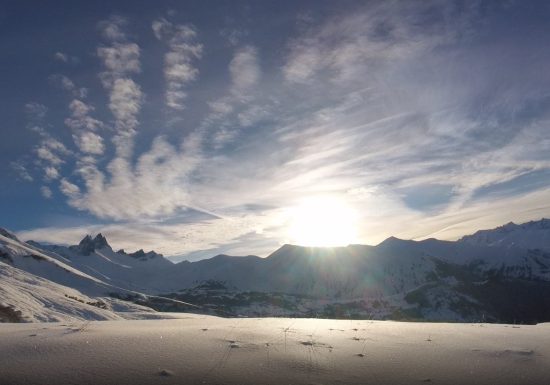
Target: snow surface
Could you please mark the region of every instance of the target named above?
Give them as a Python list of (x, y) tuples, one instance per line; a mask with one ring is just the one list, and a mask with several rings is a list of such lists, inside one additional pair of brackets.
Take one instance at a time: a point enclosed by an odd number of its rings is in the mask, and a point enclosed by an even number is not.
[[(152, 309), (129, 302), (107, 297), (90, 297), (73, 288), (61, 285), (0, 262), (0, 320), (24, 322), (41, 322), (99, 320), (145, 319), (158, 318), (171, 318), (166, 314), (156, 312)], [(11, 317), (6, 316), (7, 312), (13, 313)]]
[(172, 320), (29, 324), (0, 324), (0, 384), (25, 384), (199, 384), (423, 384), (550, 384), (550, 323), (532, 326), (472, 324), (406, 323), (383, 321), (363, 321), (303, 319), (223, 319), (214, 317), (189, 315), (188, 319)]

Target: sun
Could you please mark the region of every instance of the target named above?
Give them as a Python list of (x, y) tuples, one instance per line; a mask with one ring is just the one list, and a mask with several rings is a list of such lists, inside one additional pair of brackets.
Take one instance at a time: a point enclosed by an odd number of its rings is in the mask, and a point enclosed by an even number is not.
[(356, 212), (343, 201), (333, 197), (316, 197), (305, 200), (300, 204), (290, 210), (290, 224), (288, 229), (288, 233), (291, 243), (303, 246), (327, 247), (346, 246), (349, 244), (356, 243), (357, 233), (357, 217)]

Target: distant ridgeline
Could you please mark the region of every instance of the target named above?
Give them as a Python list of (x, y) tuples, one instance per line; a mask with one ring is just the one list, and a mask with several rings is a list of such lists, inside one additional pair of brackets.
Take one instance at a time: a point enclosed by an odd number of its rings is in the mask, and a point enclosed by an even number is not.
[[(175, 264), (154, 251), (129, 253), (113, 250), (103, 235), (87, 236), (76, 246), (43, 245), (30, 240), (25, 246), (41, 252), (81, 273), (105, 284), (104, 295), (132, 301), (161, 311), (187, 311), (212, 313), (224, 316), (274, 316), (480, 322), (529, 323), (550, 321), (550, 220), (543, 220), (518, 225), (511, 223), (492, 230), (482, 230), (456, 241), (442, 241), (434, 239), (419, 241), (402, 240), (392, 237), (376, 246), (356, 245), (333, 248), (315, 248), (284, 245), (265, 259), (253, 256), (237, 257), (222, 255), (192, 263), (187, 261)], [(22, 256), (10, 251), (9, 242), (20, 242), (13, 234), (0, 229), (0, 263), (9, 264), (60, 284), (67, 284), (51, 273), (46, 261), (30, 259), (20, 264)], [(178, 301), (199, 306), (190, 307)]]

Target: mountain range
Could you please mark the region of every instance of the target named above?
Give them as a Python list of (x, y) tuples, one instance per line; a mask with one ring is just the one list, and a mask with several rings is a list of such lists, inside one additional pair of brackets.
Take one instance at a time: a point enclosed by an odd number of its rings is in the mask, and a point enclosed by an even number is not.
[(8, 230), (0, 229), (0, 319), (26, 321), (81, 319), (150, 318), (156, 316), (155, 310), (204, 312), (232, 316), (277, 316), (354, 318), (535, 323), (550, 320), (550, 219), (520, 224), (510, 223), (492, 230), (482, 230), (455, 241), (428, 239), (420, 241), (406, 240), (391, 237), (376, 246), (350, 245), (346, 247), (322, 248), (284, 245), (266, 258), (252, 256), (238, 257), (222, 255), (199, 261), (174, 263), (154, 251), (128, 253), (123, 250), (114, 251), (103, 234), (87, 235), (77, 245), (69, 246), (41, 244), (33, 241), (23, 242)]

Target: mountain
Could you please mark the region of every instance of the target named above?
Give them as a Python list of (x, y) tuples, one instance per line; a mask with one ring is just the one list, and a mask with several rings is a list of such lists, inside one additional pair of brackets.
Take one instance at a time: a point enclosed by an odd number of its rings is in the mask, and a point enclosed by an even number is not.
[(115, 298), (112, 293), (128, 293), (128, 291), (111, 285), (74, 267), (70, 260), (59, 257), (53, 258), (49, 253), (34, 246), (20, 241), (15, 235), (0, 227), (0, 322), (70, 321), (87, 320), (105, 320), (155, 318), (160, 318), (153, 309), (133, 303)]
[(510, 247), (515, 247), (527, 249), (538, 249), (546, 251), (550, 251), (550, 219), (542, 219), (538, 221), (533, 221), (522, 224), (516, 224), (512, 222), (494, 229), (488, 230), (482, 230), (478, 231), (472, 235), (465, 236), (459, 241), (476, 245)]
[[(253, 256), (237, 257), (222, 255), (195, 262), (186, 261), (175, 264), (153, 251), (128, 253), (123, 250), (115, 252), (103, 235), (87, 236), (76, 246), (43, 245), (33, 242), (28, 243), (22, 257), (15, 260), (12, 253), (3, 258), (10, 264), (34, 275), (95, 295), (99, 286), (104, 294), (107, 286), (111, 297), (128, 300), (164, 311), (188, 311), (189, 307), (174, 300), (202, 306), (200, 311), (210, 311), (222, 315), (243, 315), (252, 316), (271, 315), (345, 317), (392, 319), (515, 322), (550, 321), (550, 250), (544, 246), (550, 238), (549, 221), (545, 219), (520, 225), (510, 224), (491, 230), (484, 230), (456, 241), (430, 239), (415, 241), (391, 237), (376, 246), (358, 245), (331, 248), (307, 247), (284, 245), (266, 258)], [(13, 235), (7, 231), (3, 238), (5, 243), (14, 242)], [(48, 264), (36, 262), (32, 255), (48, 260)], [(59, 269), (71, 271), (73, 275), (59, 274)]]
[(37, 322), (99, 320), (113, 320), (155, 317), (152, 309), (106, 296), (104, 297), (88, 296), (76, 289), (68, 287), (29, 273), (5, 263), (0, 262), (0, 322), (6, 321), (11, 322)]
[(125, 289), (149, 293), (158, 293), (179, 288), (178, 284), (172, 284), (174, 280), (167, 280), (166, 275), (171, 275), (174, 264), (161, 255), (153, 251), (147, 252), (140, 250), (134, 253), (127, 254), (124, 250), (114, 251), (104, 236), (100, 233), (94, 237), (87, 235), (76, 245), (71, 246), (45, 245), (31, 241), (27, 243), (41, 250), (51, 258), (64, 263), (88, 275), (107, 283), (112, 286)]
[(89, 255), (97, 250), (108, 249), (112, 250), (105, 237), (100, 233), (93, 239), (90, 235), (86, 235), (80, 242), (77, 246), (72, 246), (71, 249), (74, 250), (80, 254), (85, 255)]

